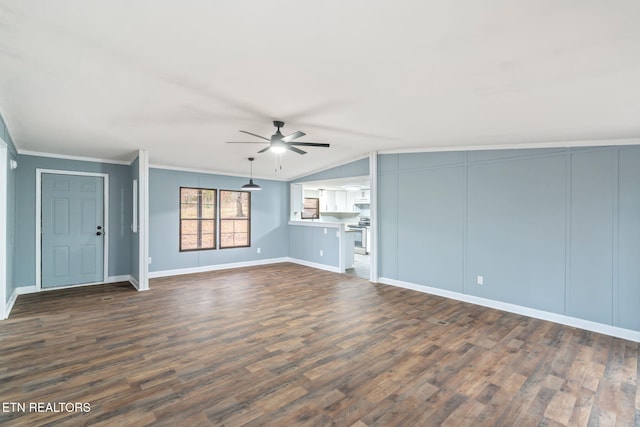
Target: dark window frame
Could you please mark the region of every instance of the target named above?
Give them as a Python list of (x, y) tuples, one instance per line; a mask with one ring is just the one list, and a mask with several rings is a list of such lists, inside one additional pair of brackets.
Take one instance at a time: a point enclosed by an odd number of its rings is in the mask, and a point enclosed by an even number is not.
[[(246, 248), (251, 247), (251, 230), (252, 226), (251, 203), (251, 191), (235, 190), (231, 190), (219, 189), (218, 216), (219, 225), (218, 229), (219, 243), (219, 249), (223, 249)], [(246, 218), (239, 219), (231, 218), (222, 218), (222, 192), (237, 193), (246, 193), (248, 202)], [(222, 220), (228, 220), (247, 221), (247, 244), (245, 245), (223, 246), (222, 241)]]
[[(196, 251), (213, 250), (217, 249), (218, 223), (217, 225), (219, 204), (218, 201), (218, 190), (212, 188), (190, 187), (186, 187), (180, 186), (179, 191), (179, 252), (189, 252)], [(183, 208), (182, 194), (183, 190), (196, 190), (199, 192), (198, 205), (198, 218), (182, 218)], [(198, 227), (197, 238), (199, 247), (193, 248), (183, 249), (183, 236), (182, 229), (183, 221), (197, 221)], [(214, 206), (213, 211), (213, 218), (201, 218), (202, 208), (202, 191), (213, 191), (213, 202)], [(202, 221), (212, 221), (213, 225), (213, 247), (200, 247), (202, 242)]]
[[(320, 217), (320, 199), (318, 198), (308, 197), (304, 197), (303, 200), (303, 207), (301, 215), (301, 219), (319, 219)], [(311, 216), (305, 216), (305, 212), (307, 209), (305, 205), (307, 200), (315, 200), (315, 208), (310, 208), (310, 210), (314, 210), (316, 212)]]

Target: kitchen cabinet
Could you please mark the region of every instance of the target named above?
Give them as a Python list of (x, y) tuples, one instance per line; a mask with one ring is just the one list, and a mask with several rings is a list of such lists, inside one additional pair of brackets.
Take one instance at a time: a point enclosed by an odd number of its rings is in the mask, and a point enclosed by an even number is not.
[(355, 204), (366, 204), (370, 203), (370, 190), (360, 190), (356, 192)]
[(320, 208), (321, 212), (330, 213), (356, 213), (355, 204), (355, 194), (350, 195), (349, 192), (342, 190), (322, 190), (320, 193)]
[(290, 218), (294, 220), (301, 219), (301, 215), (303, 210), (303, 186), (299, 184), (291, 184), (291, 213)]
[(351, 211), (356, 212), (355, 202), (357, 193), (359, 193), (355, 191), (347, 191), (346, 194), (346, 205), (347, 211)]
[(336, 201), (336, 196), (335, 191), (329, 190), (320, 190), (320, 208), (321, 212), (335, 212), (337, 208)]
[(347, 196), (346, 191), (335, 191), (335, 195), (336, 207), (335, 211), (338, 212), (345, 212), (350, 211), (347, 207), (347, 200), (346, 196)]

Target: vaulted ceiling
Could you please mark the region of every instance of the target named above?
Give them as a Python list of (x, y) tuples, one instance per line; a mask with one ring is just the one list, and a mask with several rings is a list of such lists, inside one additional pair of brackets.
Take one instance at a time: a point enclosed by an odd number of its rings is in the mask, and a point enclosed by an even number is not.
[[(19, 151), (51, 153), (127, 161), (138, 148), (148, 149), (152, 164), (247, 175), (247, 157), (255, 155), (254, 176), (286, 180), (360, 157), (373, 150), (390, 150), (555, 143), (640, 138), (640, 2), (617, 0), (430, 1), (332, 0), (313, 2), (285, 0), (248, 1), (0, 0), (0, 106)], [(244, 130), (269, 137), (273, 132), (272, 119), (285, 120), (284, 135), (300, 129), (308, 135), (299, 141), (328, 142), (331, 148), (309, 148), (306, 156), (288, 152), (281, 159), (283, 169), (276, 171), (273, 153), (256, 154), (264, 144), (229, 144), (225, 141), (251, 141), (255, 138), (237, 132)]]

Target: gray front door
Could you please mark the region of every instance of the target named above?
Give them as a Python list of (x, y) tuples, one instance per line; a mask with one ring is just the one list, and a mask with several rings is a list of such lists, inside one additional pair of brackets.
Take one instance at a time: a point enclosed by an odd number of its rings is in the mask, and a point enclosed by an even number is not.
[(88, 283), (103, 282), (104, 276), (104, 178), (95, 176), (70, 175), (43, 173), (41, 178), (42, 212), (41, 246), (42, 288), (49, 288)]

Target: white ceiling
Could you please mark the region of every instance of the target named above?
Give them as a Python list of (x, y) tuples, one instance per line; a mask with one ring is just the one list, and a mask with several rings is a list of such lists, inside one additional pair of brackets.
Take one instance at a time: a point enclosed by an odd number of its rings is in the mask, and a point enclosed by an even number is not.
[(246, 175), (249, 168), (246, 158), (263, 148), (264, 144), (224, 144), (228, 141), (254, 140), (239, 129), (267, 136), (273, 133), (272, 119), (285, 120), (284, 135), (299, 129), (308, 134), (300, 141), (329, 142), (332, 148), (310, 148), (304, 157), (288, 151), (282, 159), (283, 169), (275, 174), (273, 153), (256, 154), (254, 176), (284, 180), (359, 158), (371, 151), (415, 148), (507, 145), (640, 137), (640, 1), (625, 0), (343, 1), (248, 1), (0, 0), (0, 107), (20, 152), (43, 152), (127, 161), (138, 148), (149, 150), (151, 163)]

